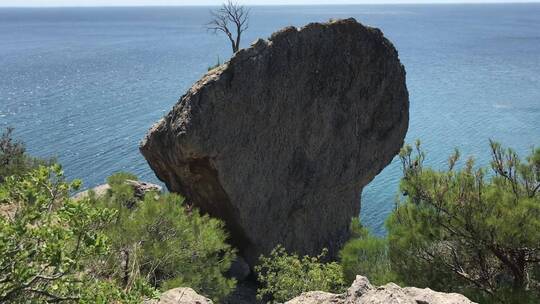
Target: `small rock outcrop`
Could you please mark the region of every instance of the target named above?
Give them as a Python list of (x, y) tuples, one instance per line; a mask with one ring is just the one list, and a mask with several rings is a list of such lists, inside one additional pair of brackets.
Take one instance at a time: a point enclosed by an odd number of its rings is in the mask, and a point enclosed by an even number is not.
[(288, 304), (476, 304), (464, 296), (456, 293), (444, 293), (434, 291), (428, 288), (422, 289), (411, 287), (402, 288), (395, 284), (391, 283), (379, 287), (375, 287), (370, 284), (367, 278), (361, 276), (357, 276), (355, 281), (345, 294), (335, 294), (318, 291), (307, 292), (285, 303)]
[(159, 300), (155, 300), (147, 301), (143, 304), (213, 304), (213, 302), (209, 299), (196, 293), (193, 289), (189, 288), (176, 288), (167, 291), (161, 294)]
[(352, 19), (308, 24), (300, 29), (289, 27), (275, 33), (267, 40), (258, 39), (250, 48), (238, 51), (230, 61), (211, 71), (191, 87), (167, 115), (152, 127), (141, 143), (140, 149), (150, 166), (171, 192), (181, 193), (192, 204), (206, 213), (224, 220), (231, 235), (232, 241), (251, 267), (255, 264), (260, 254), (266, 254), (279, 243), (288, 250), (303, 254), (317, 255), (325, 247), (332, 257), (349, 237), (350, 218), (359, 215), (361, 190), (392, 160), (401, 147), (408, 127), (409, 105), (404, 69), (393, 46), (378, 29), (364, 26)]
[[(158, 185), (146, 182), (140, 181), (131, 180), (127, 180), (124, 182), (132, 187), (134, 196), (139, 199), (144, 199), (144, 195), (149, 192), (162, 192), (162, 187)], [(71, 197), (76, 200), (80, 200), (90, 195), (90, 190), (98, 197), (105, 195), (112, 187), (108, 184), (102, 184), (91, 189), (80, 192)]]
[[(354, 282), (348, 290), (342, 294), (336, 294), (319, 291), (312, 291), (304, 293), (297, 297), (284, 303), (287, 304), (476, 304), (461, 294), (436, 292), (428, 288), (423, 289), (411, 287), (402, 288), (394, 283), (389, 283), (385, 285), (377, 287), (372, 285), (366, 277), (361, 276), (357, 276)], [(212, 301), (198, 294), (190, 288), (177, 288), (164, 292), (158, 300), (147, 301), (148, 304), (211, 304)]]

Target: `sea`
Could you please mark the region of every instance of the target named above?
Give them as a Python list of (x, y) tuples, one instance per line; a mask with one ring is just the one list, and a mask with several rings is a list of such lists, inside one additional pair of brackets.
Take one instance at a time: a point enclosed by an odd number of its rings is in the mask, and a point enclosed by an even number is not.
[[(171, 109), (181, 95), (213, 65), (231, 57), (230, 45), (225, 37), (208, 32), (203, 25), (209, 20), (211, 7), (187, 7), (31, 8), (0, 8), (0, 128), (15, 126), (15, 136), (25, 142), (29, 153), (43, 157), (55, 156), (63, 164), (67, 177), (82, 179), (86, 188), (105, 182), (106, 177), (117, 171), (135, 172), (144, 181), (159, 182), (137, 149), (138, 145), (149, 127)], [(251, 6), (251, 19), (242, 43), (242, 47), (285, 26), (300, 26), (313, 22), (352, 17), (364, 24), (380, 28), (395, 46), (406, 69), (410, 100), (410, 125), (406, 142), (411, 143), (420, 138), (427, 154), (426, 164), (444, 170), (449, 155), (457, 148), (467, 157), (474, 157), (479, 165), (489, 165), (489, 138), (513, 148), (523, 157), (540, 144), (540, 4), (519, 4), (369, 5), (289, 6)], [(401, 172), (400, 162), (397, 158), (362, 191), (360, 220), (376, 234), (385, 235), (384, 221), (395, 206)]]

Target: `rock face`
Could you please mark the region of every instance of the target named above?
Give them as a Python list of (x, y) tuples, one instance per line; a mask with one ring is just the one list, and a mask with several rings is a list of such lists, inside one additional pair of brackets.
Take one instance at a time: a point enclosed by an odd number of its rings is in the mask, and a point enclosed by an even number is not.
[(285, 303), (288, 304), (476, 304), (462, 295), (453, 293), (446, 293), (436, 292), (428, 288), (422, 289), (410, 287), (402, 288), (392, 282), (380, 287), (375, 287), (370, 284), (367, 278), (361, 276), (357, 276), (355, 281), (345, 294), (335, 294), (317, 291), (307, 292)]
[(359, 215), (361, 190), (392, 160), (402, 145), (408, 126), (409, 103), (404, 69), (393, 46), (378, 29), (363, 26), (352, 18), (322, 24), (313, 23), (299, 29), (290, 26), (275, 33), (267, 40), (258, 39), (250, 48), (237, 52), (229, 62), (209, 72), (188, 91), (165, 117), (153, 126), (141, 144), (140, 150), (160, 180), (164, 182), (170, 191), (183, 194), (189, 202), (212, 216), (225, 220), (233, 242), (252, 267), (260, 254), (267, 253), (278, 244), (298, 253), (315, 255), (326, 247), (332, 257), (348, 237), (351, 217)]

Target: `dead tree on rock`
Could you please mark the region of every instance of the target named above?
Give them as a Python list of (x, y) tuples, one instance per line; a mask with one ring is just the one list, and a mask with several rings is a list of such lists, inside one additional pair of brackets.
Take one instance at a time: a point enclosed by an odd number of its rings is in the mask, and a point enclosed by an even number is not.
[(232, 47), (233, 53), (237, 52), (239, 49), (242, 33), (248, 29), (249, 10), (235, 2), (229, 1), (225, 3), (218, 9), (211, 11), (212, 19), (209, 23), (206, 24), (206, 28), (216, 34), (219, 32), (223, 32), (228, 38)]

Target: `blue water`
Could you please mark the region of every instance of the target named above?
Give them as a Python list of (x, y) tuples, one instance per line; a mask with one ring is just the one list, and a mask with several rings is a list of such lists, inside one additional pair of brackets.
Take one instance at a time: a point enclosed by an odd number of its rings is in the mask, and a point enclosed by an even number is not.
[[(207, 34), (202, 25), (209, 19), (208, 8), (200, 7), (166, 8), (0, 9), (0, 126), (16, 126), (16, 135), (26, 142), (30, 153), (40, 156), (56, 155), (62, 163), (69, 177), (83, 179), (87, 187), (102, 183), (108, 175), (120, 169), (137, 173), (143, 180), (157, 180), (138, 151), (138, 143), (150, 125), (167, 112), (186, 89), (204, 73), (208, 66), (230, 56), (229, 45), (224, 37)], [(428, 163), (441, 168), (454, 147), (459, 147), (465, 155), (473, 155), (481, 164), (488, 161), (488, 139), (493, 138), (513, 147), (524, 155), (535, 144), (540, 145), (540, 4), (504, 4), (500, 5), (430, 5), (253, 7), (250, 28), (245, 37), (244, 46), (258, 37), (266, 37), (281, 27), (337, 18), (354, 17), (363, 23), (381, 28), (394, 43), (406, 68), (411, 103), (408, 142), (421, 138), (428, 152)], [(384, 220), (393, 207), (400, 174), (399, 162), (395, 160), (363, 191), (362, 220), (376, 232), (384, 233)]]

